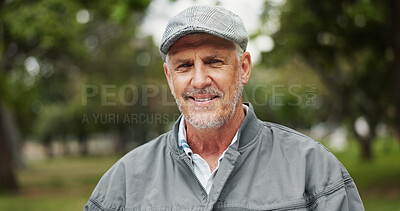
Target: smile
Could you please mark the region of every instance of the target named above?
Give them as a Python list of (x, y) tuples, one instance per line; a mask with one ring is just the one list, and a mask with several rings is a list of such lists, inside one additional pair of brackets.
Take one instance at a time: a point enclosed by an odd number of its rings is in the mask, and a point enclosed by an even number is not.
[(218, 97), (219, 96), (213, 96), (215, 97), (203, 98), (199, 98), (189, 97), (192, 99), (198, 102), (203, 102), (212, 100)]

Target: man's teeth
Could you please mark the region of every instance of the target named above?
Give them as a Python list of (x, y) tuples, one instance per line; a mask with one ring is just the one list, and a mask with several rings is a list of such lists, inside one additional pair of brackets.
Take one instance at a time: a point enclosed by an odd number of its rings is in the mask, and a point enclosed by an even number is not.
[(211, 96), (210, 98), (206, 98), (198, 99), (195, 98), (195, 101), (201, 101), (199, 102), (207, 101), (213, 99)]

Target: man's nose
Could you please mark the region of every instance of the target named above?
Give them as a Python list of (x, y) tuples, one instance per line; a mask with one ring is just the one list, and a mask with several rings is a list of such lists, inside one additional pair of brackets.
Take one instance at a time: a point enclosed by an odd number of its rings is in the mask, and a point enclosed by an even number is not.
[(205, 67), (204, 64), (195, 64), (195, 65), (192, 78), (192, 85), (196, 88), (203, 88), (208, 86), (211, 85), (212, 80), (211, 79), (208, 72)]

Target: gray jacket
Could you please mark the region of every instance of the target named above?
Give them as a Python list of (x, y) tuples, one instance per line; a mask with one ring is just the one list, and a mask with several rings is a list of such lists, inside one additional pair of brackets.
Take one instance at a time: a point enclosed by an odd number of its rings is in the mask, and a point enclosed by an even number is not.
[(133, 150), (123, 157), (109, 170), (105, 174), (97, 185), (84, 209), (85, 210), (124, 210), (128, 211), (145, 210), (163, 211), (170, 210), (303, 210), (364, 210), (363, 205), (354, 182), (345, 168), (326, 148), (319, 143), (291, 129), (275, 124), (261, 121), (255, 116), (253, 108), (249, 104), (249, 110), (239, 130), (237, 142), (229, 147), (221, 163), (209, 195), (206, 192), (194, 174), (192, 165), (185, 153), (178, 148), (177, 136), (180, 117), (176, 122), (173, 131), (168, 132), (149, 142)]

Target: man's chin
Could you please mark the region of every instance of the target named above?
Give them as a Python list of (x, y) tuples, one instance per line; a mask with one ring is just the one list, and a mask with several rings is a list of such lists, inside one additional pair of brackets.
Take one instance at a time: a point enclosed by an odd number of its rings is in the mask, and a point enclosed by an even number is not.
[(213, 112), (214, 112), (218, 110), (216, 106), (210, 106), (212, 105), (206, 106), (200, 106), (192, 105), (188, 104), (190, 105), (186, 105), (184, 109), (187, 113), (197, 113), (202, 112), (200, 113), (208, 112), (206, 113)]
[(224, 125), (226, 122), (221, 119), (209, 118), (204, 118), (204, 117), (200, 119), (198, 118), (188, 117), (186, 118), (185, 116), (185, 120), (187, 120), (194, 128), (201, 129), (213, 129), (218, 128)]
[(186, 107), (192, 111), (210, 111), (215, 110), (218, 106), (217, 107), (214, 103), (212, 104), (204, 105), (200, 105), (192, 104), (188, 103)]
[(185, 115), (185, 120), (186, 120), (194, 127), (200, 129), (212, 129), (219, 128), (226, 124), (230, 118), (229, 114), (225, 114), (220, 111), (216, 110), (217, 111), (191, 111), (187, 113), (183, 112), (184, 117)]

